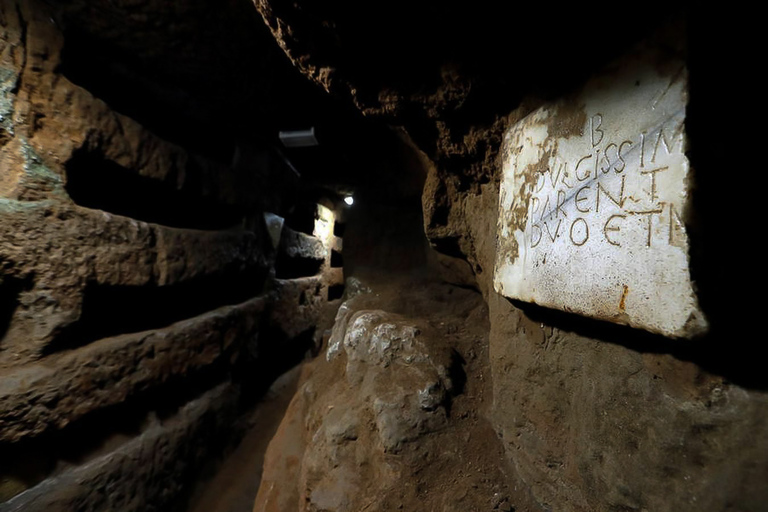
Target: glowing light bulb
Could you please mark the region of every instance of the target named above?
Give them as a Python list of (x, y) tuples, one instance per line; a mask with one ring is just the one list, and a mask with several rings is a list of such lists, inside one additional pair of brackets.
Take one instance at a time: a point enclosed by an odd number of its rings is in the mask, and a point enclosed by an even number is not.
[(344, 202), (348, 205), (350, 206), (353, 205), (354, 201), (353, 197), (351, 196), (347, 196), (344, 198)]

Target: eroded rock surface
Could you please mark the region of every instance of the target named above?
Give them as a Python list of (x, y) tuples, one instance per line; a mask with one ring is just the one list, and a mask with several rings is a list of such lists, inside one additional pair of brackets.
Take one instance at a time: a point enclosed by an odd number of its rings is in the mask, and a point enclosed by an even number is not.
[(515, 493), (510, 479), (501, 476), (512, 470), (498, 458), (500, 447), (489, 426), (478, 413), (487, 397), (482, 344), (485, 310), (477, 293), (445, 285), (421, 283), (416, 291), (406, 284), (378, 283), (370, 286), (370, 290), (346, 301), (339, 310), (325, 356), (307, 366), (296, 396), (267, 452), (264, 475), (255, 507), (255, 511), (282, 510), (465, 510), (479, 508), (512, 510), (513, 503), (528, 503), (525, 493)]

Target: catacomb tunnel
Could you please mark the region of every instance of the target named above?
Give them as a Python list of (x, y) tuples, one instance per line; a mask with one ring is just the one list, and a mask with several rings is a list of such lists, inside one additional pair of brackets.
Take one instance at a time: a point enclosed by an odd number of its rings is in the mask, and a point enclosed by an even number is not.
[(723, 177), (738, 169), (727, 132), (736, 128), (732, 102), (742, 95), (733, 56), (742, 51), (728, 12), (704, 13), (691, 5), (633, 6), (499, 2), (323, 2), (267, 0), (0, 0), (0, 512), (487, 511), (768, 511), (768, 381), (760, 353), (760, 330), (741, 304), (739, 285), (753, 280), (735, 243)]

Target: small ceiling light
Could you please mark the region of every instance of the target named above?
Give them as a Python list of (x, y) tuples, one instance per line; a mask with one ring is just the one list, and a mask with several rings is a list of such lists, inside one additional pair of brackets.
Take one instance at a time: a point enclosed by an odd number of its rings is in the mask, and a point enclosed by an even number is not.
[(314, 126), (307, 130), (281, 131), (279, 133), (279, 139), (286, 148), (317, 146), (319, 144), (316, 138)]
[(345, 203), (350, 206), (353, 205), (354, 201), (353, 196), (350, 195), (345, 197), (344, 200)]

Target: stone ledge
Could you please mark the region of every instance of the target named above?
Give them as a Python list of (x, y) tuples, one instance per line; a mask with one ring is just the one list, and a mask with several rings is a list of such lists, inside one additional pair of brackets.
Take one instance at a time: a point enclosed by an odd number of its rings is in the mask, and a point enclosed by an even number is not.
[[(0, 442), (12, 442), (39, 434), (53, 428), (61, 428), (95, 410), (122, 402), (132, 396), (158, 386), (171, 379), (188, 375), (228, 357), (235, 346), (255, 335), (265, 302), (263, 298), (255, 298), (243, 304), (225, 307), (189, 320), (182, 321), (164, 329), (104, 339), (49, 361), (23, 367), (0, 378)], [(126, 365), (126, 361), (134, 361), (135, 364)]]
[(28, 280), (28, 286), (15, 301), (19, 304), (11, 318), (3, 343), (5, 349), (0, 366), (16, 366), (38, 358), (40, 353), (61, 331), (79, 320), (83, 310), (83, 296), (86, 286), (142, 287), (181, 284), (195, 279), (210, 278), (224, 273), (241, 273), (266, 267), (260, 240), (254, 233), (246, 231), (202, 231), (171, 228), (145, 223), (99, 211), (50, 202), (23, 202), (0, 199), (0, 259), (3, 263), (3, 273), (10, 278)]
[(205, 459), (211, 454), (211, 443), (199, 443), (199, 440), (217, 436), (229, 428), (236, 413), (238, 391), (231, 383), (224, 383), (189, 402), (174, 417), (162, 421), (155, 419), (143, 433), (111, 452), (42, 482), (0, 505), (0, 512), (17, 512), (31, 510), (118, 510), (123, 512), (144, 511), (150, 503), (155, 511), (170, 505), (179, 496), (185, 484), (192, 480)]

